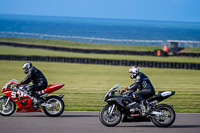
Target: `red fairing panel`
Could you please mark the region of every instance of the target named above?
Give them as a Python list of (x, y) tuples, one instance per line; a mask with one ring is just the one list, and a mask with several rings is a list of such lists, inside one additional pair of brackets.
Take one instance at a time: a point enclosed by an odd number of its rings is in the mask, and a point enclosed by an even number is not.
[[(30, 98), (22, 93), (23, 92), (11, 91), (8, 91), (4, 92), (7, 96), (11, 98), (17, 105), (17, 109), (16, 112), (43, 112), (40, 110), (34, 110), (31, 105), (31, 100), (32, 102), (31, 98)], [(27, 101), (27, 105), (23, 105), (20, 103), (24, 102)], [(17, 98), (17, 94), (19, 95), (20, 99)]]
[(50, 93), (59, 89), (63, 87), (65, 85), (63, 84), (50, 84), (49, 87), (43, 90), (45, 94), (46, 93)]
[(9, 82), (11, 83), (6, 83), (8, 84), (4, 85), (1, 91), (3, 93), (9, 90), (6, 88), (9, 87), (7, 86), (15, 83), (13, 82)]

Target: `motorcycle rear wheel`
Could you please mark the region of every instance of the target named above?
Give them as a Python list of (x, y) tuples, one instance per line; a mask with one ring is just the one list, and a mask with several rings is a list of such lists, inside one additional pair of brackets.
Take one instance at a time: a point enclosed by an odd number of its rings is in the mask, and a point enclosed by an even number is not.
[(8, 97), (6, 96), (2, 97), (0, 99), (0, 115), (5, 116), (9, 116), (13, 114), (15, 112), (16, 108), (16, 104), (10, 99), (7, 104), (5, 107), (5, 105), (7, 101)]
[(61, 115), (63, 113), (64, 109), (65, 106), (63, 101), (60, 97), (56, 96), (50, 96), (49, 98), (48, 96), (45, 102), (47, 104), (49, 104), (53, 106), (51, 107), (43, 107), (43, 110), (46, 115), (52, 117), (57, 117)]
[(121, 122), (122, 116), (121, 112), (116, 108), (113, 110), (113, 114), (110, 116), (108, 112), (109, 108), (113, 105), (107, 105), (103, 107), (100, 112), (99, 117), (100, 120), (102, 124), (108, 127), (113, 127), (117, 125)]
[(174, 123), (176, 116), (175, 112), (171, 106), (163, 104), (156, 106), (154, 110), (155, 111), (163, 113), (163, 115), (156, 117), (152, 118), (152, 122), (155, 126), (160, 127), (168, 127), (172, 125)]

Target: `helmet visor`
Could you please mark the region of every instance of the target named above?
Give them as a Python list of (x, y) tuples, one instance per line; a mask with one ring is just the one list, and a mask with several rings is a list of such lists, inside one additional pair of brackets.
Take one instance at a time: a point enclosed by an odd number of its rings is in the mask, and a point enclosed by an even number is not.
[(129, 72), (130, 77), (131, 76), (135, 74), (133, 72)]
[(23, 69), (24, 73), (27, 74), (28, 73), (28, 69), (24, 68)]
[(131, 79), (136, 78), (137, 74), (132, 72), (129, 72), (130, 77)]
[(134, 77), (134, 73), (133, 72), (129, 72), (130, 78), (133, 79)]

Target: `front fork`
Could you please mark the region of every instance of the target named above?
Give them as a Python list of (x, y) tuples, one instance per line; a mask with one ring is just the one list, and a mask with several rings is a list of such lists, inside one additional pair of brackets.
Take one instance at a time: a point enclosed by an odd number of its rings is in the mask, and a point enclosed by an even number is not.
[(6, 107), (10, 99), (10, 97), (8, 97), (6, 102), (5, 105)]
[(114, 110), (116, 105), (114, 104), (110, 107), (109, 108), (108, 113), (110, 117), (111, 117), (113, 113), (113, 109)]
[(4, 111), (5, 109), (6, 111), (6, 108), (10, 99), (10, 97), (8, 97), (4, 105), (2, 105)]

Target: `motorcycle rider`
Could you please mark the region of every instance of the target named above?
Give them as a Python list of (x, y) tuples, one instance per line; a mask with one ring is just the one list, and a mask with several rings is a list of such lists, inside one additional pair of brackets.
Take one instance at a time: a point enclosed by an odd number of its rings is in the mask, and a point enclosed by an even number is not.
[(35, 98), (34, 101), (35, 104), (38, 104), (43, 102), (43, 99), (40, 98), (35, 92), (35, 91), (39, 91), (44, 89), (47, 88), (48, 84), (48, 83), (45, 77), (42, 72), (35, 67), (33, 66), (31, 62), (28, 62), (24, 63), (22, 67), (25, 74), (27, 74), (27, 75), (24, 80), (23, 80), (19, 83), (15, 85), (18, 86), (25, 84), (29, 84), (31, 81), (33, 85), (29, 86), (27, 89), (29, 95)]
[[(142, 107), (145, 107), (144, 112), (145, 110), (150, 111), (148, 110), (147, 110), (148, 102), (145, 98), (151, 97), (151, 96), (155, 95), (155, 91), (153, 85), (152, 85), (150, 80), (144, 73), (140, 72), (140, 69), (136, 66), (132, 66), (129, 70), (130, 77), (131, 79), (135, 78), (135, 82), (131, 85), (124, 89), (123, 92), (125, 91), (129, 91), (132, 90), (133, 92), (133, 98), (139, 101), (141, 105), (145, 105)], [(131, 107), (135, 102), (131, 103), (127, 106)], [(136, 91), (138, 87), (139, 91)], [(142, 113), (144, 113), (143, 111)]]

